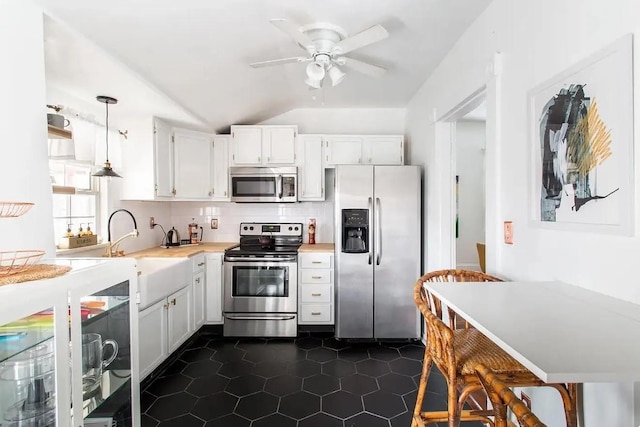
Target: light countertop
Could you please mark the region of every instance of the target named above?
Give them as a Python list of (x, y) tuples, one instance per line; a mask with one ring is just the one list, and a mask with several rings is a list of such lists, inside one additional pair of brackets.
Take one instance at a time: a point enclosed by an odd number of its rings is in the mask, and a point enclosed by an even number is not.
[(300, 247), (298, 251), (299, 253), (328, 252), (334, 252), (334, 243), (319, 243), (315, 244), (304, 244)]
[(185, 258), (202, 253), (212, 253), (210, 252), (222, 253), (227, 249), (238, 244), (237, 242), (204, 242), (197, 245), (180, 246), (167, 248), (159, 247), (154, 247), (135, 252), (130, 253), (125, 256), (129, 257), (140, 258), (151, 257)]

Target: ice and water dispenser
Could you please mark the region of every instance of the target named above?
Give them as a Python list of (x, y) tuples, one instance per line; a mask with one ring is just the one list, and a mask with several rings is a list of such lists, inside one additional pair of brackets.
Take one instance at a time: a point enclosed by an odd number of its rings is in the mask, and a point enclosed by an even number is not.
[(347, 253), (365, 253), (369, 252), (369, 209), (342, 209), (342, 252)]

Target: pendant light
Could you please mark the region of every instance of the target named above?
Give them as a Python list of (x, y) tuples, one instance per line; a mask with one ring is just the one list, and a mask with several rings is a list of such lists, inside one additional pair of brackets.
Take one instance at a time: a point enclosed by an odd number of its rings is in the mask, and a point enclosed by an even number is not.
[(92, 176), (101, 177), (115, 177), (122, 178), (113, 170), (109, 161), (109, 147), (108, 143), (109, 135), (109, 104), (115, 104), (118, 102), (117, 99), (107, 96), (97, 96), (96, 98), (98, 102), (104, 103), (106, 108), (106, 118), (105, 122), (106, 130), (105, 134), (106, 154), (106, 160), (102, 168), (94, 173)]

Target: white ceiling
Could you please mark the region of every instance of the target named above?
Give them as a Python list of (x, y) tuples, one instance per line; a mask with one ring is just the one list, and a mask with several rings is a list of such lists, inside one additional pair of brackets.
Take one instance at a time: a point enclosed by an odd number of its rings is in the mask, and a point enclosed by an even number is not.
[[(450, 48), (470, 24), (489, 4), (490, 0), (184, 0), (115, 0), (105, 1), (67, 0), (33, 0), (57, 21), (45, 27), (48, 76), (62, 86), (85, 85), (86, 93), (104, 92), (108, 82), (110, 95), (120, 99), (126, 98), (139, 99), (152, 92), (165, 100), (175, 101), (182, 115), (192, 115), (191, 121), (201, 120), (213, 130), (222, 130), (231, 124), (254, 123), (295, 108), (310, 107), (404, 107)], [(290, 64), (258, 69), (250, 68), (248, 63), (305, 54), (292, 39), (268, 22), (273, 18), (286, 18), (302, 25), (317, 22), (329, 22), (343, 28), (351, 35), (378, 23), (383, 25), (389, 33), (388, 39), (350, 53), (349, 56), (388, 68), (388, 72), (379, 80), (344, 68), (348, 75), (338, 87), (325, 86), (322, 94), (309, 90), (304, 81), (304, 64)], [(128, 82), (121, 85), (96, 57), (107, 53), (120, 62), (118, 66), (132, 72)], [(87, 53), (76, 53), (78, 45), (86, 45), (89, 40), (96, 53), (94, 58)], [(101, 78), (80, 78), (93, 72)], [(138, 94), (136, 83), (145, 90)], [(60, 30), (60, 22), (68, 29)]]

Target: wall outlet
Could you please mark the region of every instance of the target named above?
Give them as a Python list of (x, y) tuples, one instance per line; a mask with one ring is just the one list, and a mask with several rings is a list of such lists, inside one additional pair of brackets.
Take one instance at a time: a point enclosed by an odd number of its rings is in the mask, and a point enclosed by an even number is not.
[(504, 240), (505, 244), (513, 244), (513, 226), (512, 221), (504, 221)]
[(153, 229), (154, 228), (156, 224), (155, 223), (154, 217), (150, 217), (150, 221), (149, 223), (150, 229)]
[(218, 229), (218, 219), (214, 218), (215, 219), (211, 219), (211, 229)]
[(522, 391), (521, 392), (521, 399), (525, 406), (531, 410), (532, 408), (531, 403), (531, 399), (527, 394)]

